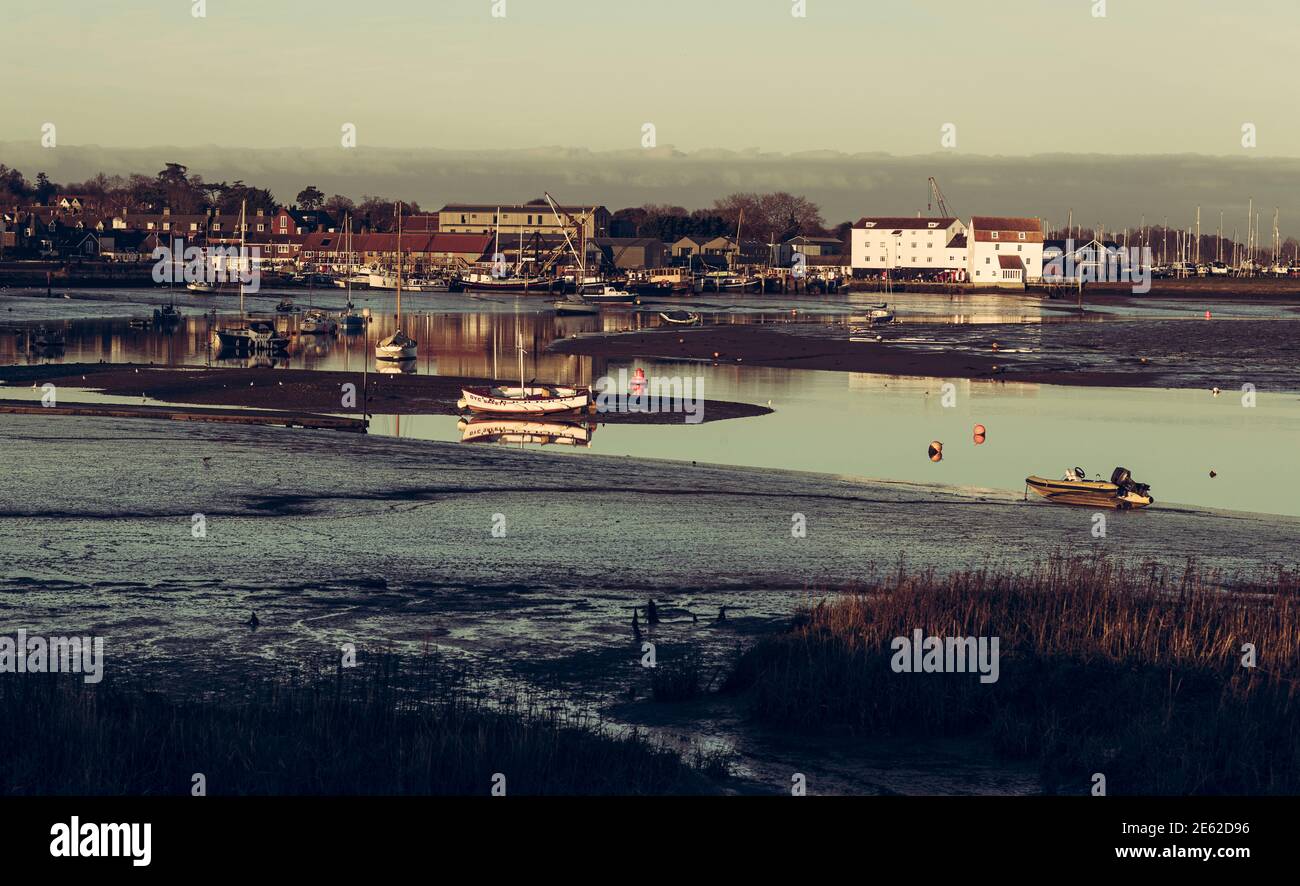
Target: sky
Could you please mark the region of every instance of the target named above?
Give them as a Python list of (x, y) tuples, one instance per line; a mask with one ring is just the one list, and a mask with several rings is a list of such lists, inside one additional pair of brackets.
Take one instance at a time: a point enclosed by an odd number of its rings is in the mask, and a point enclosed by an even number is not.
[[(600, 151), (640, 148), (651, 123), (656, 144), (691, 151), (710, 149), (846, 153), (1024, 155), (1060, 152), (1300, 157), (1300, 118), (1294, 107), (1300, 22), (1295, 0), (995, 0), (803, 0), (806, 16), (796, 16), (798, 0), (60, 0), (4, 3), (0, 16), (0, 142), (40, 141), (43, 124), (55, 123), (58, 144), (139, 147), (158, 145), (341, 149), (342, 126), (353, 123), (358, 145), (410, 149), (516, 149), (562, 145)], [(1246, 123), (1254, 126), (1255, 148), (1241, 145)]]

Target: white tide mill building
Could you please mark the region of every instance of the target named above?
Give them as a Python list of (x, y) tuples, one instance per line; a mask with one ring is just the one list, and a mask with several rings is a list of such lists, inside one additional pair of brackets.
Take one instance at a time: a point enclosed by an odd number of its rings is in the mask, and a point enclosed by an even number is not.
[(877, 274), (889, 269), (891, 276), (964, 281), (979, 286), (1001, 286), (1017, 288), (1041, 279), (1043, 264), (1043, 238), (1040, 219), (1035, 218), (974, 216), (969, 227), (957, 218), (864, 217), (855, 224), (851, 232), (851, 262), (854, 269), (866, 274)]
[(1043, 238), (1041, 221), (1036, 218), (974, 216), (970, 230), (970, 251), (969, 280), (976, 285), (988, 285), (1017, 287), (1041, 279), (1043, 266)]
[(909, 271), (948, 271), (963, 270), (968, 267), (967, 245), (964, 236), (967, 227), (957, 218), (864, 217), (854, 224), (851, 233), (851, 260), (853, 268), (875, 273), (888, 269), (905, 269)]

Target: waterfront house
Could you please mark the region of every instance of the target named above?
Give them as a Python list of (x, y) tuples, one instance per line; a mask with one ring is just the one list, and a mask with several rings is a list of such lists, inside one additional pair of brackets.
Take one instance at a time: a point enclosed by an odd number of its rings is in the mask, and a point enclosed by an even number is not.
[(336, 231), (340, 227), (337, 221), (328, 213), (322, 210), (302, 210), (281, 206), (272, 217), (270, 231), (275, 234), (288, 235), (292, 234), (297, 235), (326, 231)]
[(703, 254), (705, 244), (714, 239), (713, 237), (694, 235), (686, 235), (671, 243), (671, 254), (674, 259), (689, 259), (695, 256)]
[(155, 231), (167, 232), (180, 236), (192, 237), (207, 233), (210, 217), (205, 213), (183, 214), (173, 214), (169, 208), (165, 208), (156, 212), (128, 212), (121, 219), (121, 225), (114, 219), (110, 225), (116, 229)]
[(105, 260), (117, 262), (138, 262), (150, 257), (150, 251), (143, 251), (144, 240), (149, 236), (146, 232), (109, 229), (99, 234), (99, 256)]
[[(561, 224), (548, 204), (538, 203), (507, 205), (483, 204), (447, 204), (438, 211), (438, 230), (449, 233), (495, 233), (499, 230), (502, 238), (534, 234), (561, 234), (566, 226), (573, 232), (573, 225)], [(611, 215), (605, 206), (559, 206), (562, 218), (567, 214), (584, 220), (585, 238), (608, 236)]]

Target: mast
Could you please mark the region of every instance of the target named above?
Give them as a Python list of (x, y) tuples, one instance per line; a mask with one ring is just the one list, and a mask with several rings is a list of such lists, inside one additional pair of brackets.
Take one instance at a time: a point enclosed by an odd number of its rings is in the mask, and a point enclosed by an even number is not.
[(495, 218), (496, 225), (495, 229), (494, 252), (494, 256), (500, 255), (500, 224), (501, 208), (498, 206)]
[(239, 277), (240, 311), (241, 323), (245, 316), (244, 299), (243, 270), (242, 265), (245, 260), (246, 222), (246, 198), (241, 201), (240, 226), (240, 249), (239, 254), (240, 270)]
[(402, 227), (402, 219), (401, 215), (402, 205), (398, 200), (397, 209), (398, 216), (397, 221), (397, 251), (396, 296), (396, 325), (400, 329), (401, 321), (401, 293), (402, 271), (402, 245), (401, 241)]
[(1196, 238), (1194, 246), (1195, 261), (1198, 267), (1200, 263), (1201, 235), (1201, 207), (1198, 205), (1196, 209)]
[(1247, 254), (1253, 258), (1253, 247), (1252, 234), (1254, 213), (1253, 208), (1253, 196), (1248, 201), (1247, 232)]

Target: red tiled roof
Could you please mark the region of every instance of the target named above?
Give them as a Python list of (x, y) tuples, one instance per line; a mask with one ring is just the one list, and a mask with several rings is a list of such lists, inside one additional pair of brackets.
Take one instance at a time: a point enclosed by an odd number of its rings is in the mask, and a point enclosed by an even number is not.
[(990, 231), (1020, 231), (1041, 233), (1042, 223), (1038, 218), (1020, 217), (1003, 217), (973, 216), (972, 221), (972, 227), (977, 231), (983, 230)]
[(429, 247), (427, 251), (437, 253), (458, 253), (482, 255), (488, 248), (493, 239), (491, 235), (477, 234), (435, 233), (430, 239)]
[[(407, 253), (454, 253), (482, 255), (492, 241), (492, 235), (415, 232), (404, 231), (401, 237), (403, 251)], [(351, 250), (357, 253), (390, 253), (395, 251), (397, 239), (395, 232), (352, 235)], [(346, 235), (341, 233), (317, 232), (303, 236), (303, 250), (313, 252), (324, 251), (328, 252), (345, 251), (347, 244)]]
[(998, 255), (1000, 269), (1014, 269), (1023, 270), (1023, 264), (1019, 256), (1005, 255)]
[(923, 230), (932, 228), (939, 229), (945, 229), (958, 220), (952, 217), (942, 218), (898, 217), (864, 217), (852, 226), (858, 228), (886, 229)]

